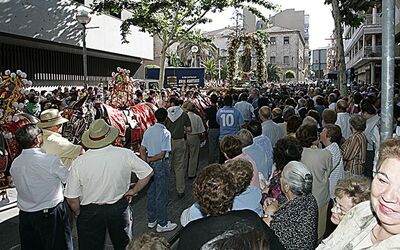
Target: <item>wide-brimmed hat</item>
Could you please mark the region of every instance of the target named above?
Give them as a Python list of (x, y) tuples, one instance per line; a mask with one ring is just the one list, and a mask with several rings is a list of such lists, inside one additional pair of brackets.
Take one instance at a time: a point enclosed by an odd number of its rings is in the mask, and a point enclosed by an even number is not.
[(95, 149), (104, 147), (114, 142), (116, 138), (117, 138), (119, 134), (119, 130), (116, 128), (110, 126), (102, 119), (98, 119), (94, 121), (93, 121), (89, 128), (89, 130), (85, 131), (83, 135), (82, 136), (82, 144), (87, 148)]
[(47, 128), (62, 124), (69, 121), (68, 120), (68, 119), (62, 117), (58, 109), (49, 109), (44, 111), (40, 114), (40, 122), (36, 125), (40, 128)]

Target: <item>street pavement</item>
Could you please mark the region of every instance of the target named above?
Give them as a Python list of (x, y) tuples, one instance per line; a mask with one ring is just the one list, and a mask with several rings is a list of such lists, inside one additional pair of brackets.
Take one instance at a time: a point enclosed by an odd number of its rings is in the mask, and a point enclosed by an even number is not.
[[(180, 216), (182, 211), (193, 203), (191, 192), (193, 180), (186, 180), (185, 196), (180, 199), (177, 196), (175, 188), (175, 177), (173, 171), (170, 172), (168, 212), (169, 220), (178, 224), (178, 228), (173, 231), (159, 234), (164, 237), (169, 241), (176, 238), (181, 228), (180, 223)], [(0, 208), (0, 250), (12, 250), (21, 249), (20, 244), (18, 228), (18, 210), (13, 203), (8, 209)], [(146, 196), (147, 189), (143, 189), (134, 199), (132, 203), (132, 207), (134, 220), (133, 233), (135, 238), (147, 232), (156, 232), (155, 228), (151, 229), (147, 228), (147, 194)], [(200, 150), (199, 169), (200, 169), (207, 165), (207, 145)], [(113, 249), (111, 242), (107, 234), (106, 246), (105, 249)], [(78, 249), (77, 238), (74, 236), (74, 249)], [(12, 192), (11, 193), (10, 203), (16, 202)]]

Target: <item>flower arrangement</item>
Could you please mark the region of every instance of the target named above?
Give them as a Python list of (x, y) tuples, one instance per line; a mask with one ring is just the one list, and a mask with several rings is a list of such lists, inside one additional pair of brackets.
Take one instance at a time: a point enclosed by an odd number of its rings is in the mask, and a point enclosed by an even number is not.
[[(256, 57), (256, 69), (254, 75), (259, 83), (262, 83), (266, 78), (266, 40), (267, 42), (266, 34), (258, 32), (254, 33), (248, 34), (242, 34), (238, 37), (234, 36), (230, 38), (230, 44), (228, 48), (228, 59), (227, 64), (228, 68), (227, 73), (227, 78), (229, 82), (233, 82), (238, 81), (238, 78), (247, 79), (253, 75), (249, 70), (251, 62), (251, 50), (254, 49)], [(241, 45), (243, 46), (244, 50), (242, 57), (246, 60), (243, 63), (245, 67), (241, 73), (238, 68), (239, 60), (238, 51)]]

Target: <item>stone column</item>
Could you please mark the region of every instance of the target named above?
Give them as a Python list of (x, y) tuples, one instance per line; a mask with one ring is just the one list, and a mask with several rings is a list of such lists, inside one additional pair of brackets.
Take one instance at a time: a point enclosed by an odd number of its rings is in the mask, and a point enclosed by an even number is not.
[(375, 62), (371, 62), (370, 69), (370, 75), (371, 73), (370, 78), (370, 82), (371, 84), (375, 84)]

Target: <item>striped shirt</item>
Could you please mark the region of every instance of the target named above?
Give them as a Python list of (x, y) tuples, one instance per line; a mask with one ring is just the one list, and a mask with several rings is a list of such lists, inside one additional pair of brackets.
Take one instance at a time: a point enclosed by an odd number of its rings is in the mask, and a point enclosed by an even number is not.
[(337, 143), (332, 143), (325, 148), (330, 151), (332, 155), (332, 163), (333, 169), (331, 173), (330, 174), (329, 179), (330, 197), (333, 198), (335, 197), (335, 194), (334, 194), (337, 182), (344, 177), (344, 171), (342, 153)]
[(355, 132), (343, 143), (342, 148), (343, 152), (344, 169), (354, 175), (364, 175), (364, 166), (366, 159), (367, 139), (363, 132)]

